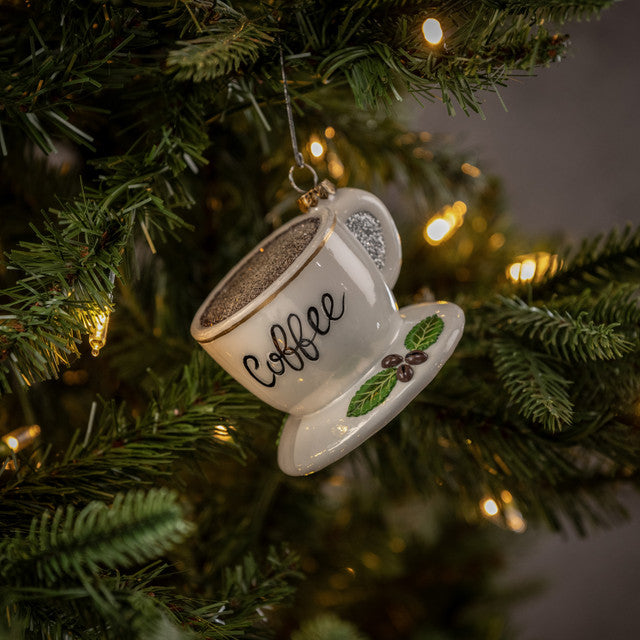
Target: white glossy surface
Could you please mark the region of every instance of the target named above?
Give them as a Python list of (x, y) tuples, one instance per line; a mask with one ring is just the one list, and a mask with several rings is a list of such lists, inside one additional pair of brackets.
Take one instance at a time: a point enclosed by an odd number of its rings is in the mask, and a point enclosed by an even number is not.
[[(391, 216), (382, 202), (374, 195), (360, 189), (339, 189), (335, 195), (293, 220), (263, 241), (262, 245), (304, 217), (317, 216), (322, 220), (317, 235), (290, 267), (263, 292), (238, 312), (212, 327), (203, 327), (199, 320), (212, 299), (234, 273), (241, 269), (246, 258), (222, 280), (202, 304), (192, 322), (191, 333), (207, 352), (241, 384), (262, 400), (280, 410), (296, 415), (302, 415), (319, 410), (339, 395), (368, 369), (372, 356), (385, 349), (394, 336), (397, 305), (386, 280), (394, 283), (400, 268), (400, 240)], [(343, 222), (353, 212), (367, 210), (381, 222), (387, 250), (384, 269), (378, 269), (364, 248)], [(322, 301), (325, 294), (331, 295), (336, 309), (340, 310), (344, 295), (344, 315), (330, 323), (330, 330), (324, 335), (315, 333), (307, 321), (309, 309), (319, 310), (321, 322), (327, 323), (322, 311)], [(278, 347), (284, 350), (294, 347), (302, 357), (293, 353), (285, 362), (285, 372), (274, 377), (268, 366), (280, 367), (280, 363), (270, 359)], [(315, 361), (304, 356), (305, 347), (297, 344), (310, 339), (314, 342), (305, 351), (319, 356)], [(246, 367), (246, 357), (252, 358)]]
[[(278, 450), (278, 462), (281, 469), (289, 475), (300, 476), (316, 472), (343, 457), (390, 422), (437, 374), (455, 348), (463, 333), (464, 321), (463, 311), (455, 304), (444, 302), (413, 305), (402, 308), (398, 315), (399, 320), (394, 337), (382, 353), (373, 358), (367, 371), (337, 398), (318, 411), (302, 416), (290, 416), (285, 423), (280, 439)], [(381, 404), (363, 416), (347, 417), (347, 411), (351, 398), (364, 381), (381, 369), (380, 360), (384, 355), (392, 353), (405, 354), (404, 340), (410, 329), (423, 319), (435, 313), (444, 320), (444, 328), (436, 343), (427, 349), (428, 361), (414, 367), (414, 377), (407, 383), (398, 382), (389, 395)]]

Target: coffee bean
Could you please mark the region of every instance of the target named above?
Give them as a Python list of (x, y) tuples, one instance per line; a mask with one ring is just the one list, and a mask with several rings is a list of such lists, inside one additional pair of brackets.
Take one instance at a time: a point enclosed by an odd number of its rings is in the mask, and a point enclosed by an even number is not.
[(391, 354), (384, 357), (380, 365), (384, 368), (389, 368), (394, 367), (398, 365), (404, 361), (401, 355), (395, 354)]
[(404, 358), (405, 362), (412, 365), (417, 365), (425, 362), (428, 358), (427, 354), (423, 351), (419, 350), (414, 350), (407, 353)]
[(397, 374), (396, 372), (397, 379), (401, 382), (407, 382), (412, 379), (413, 375), (413, 369), (410, 365), (406, 364), (401, 364), (397, 369)]

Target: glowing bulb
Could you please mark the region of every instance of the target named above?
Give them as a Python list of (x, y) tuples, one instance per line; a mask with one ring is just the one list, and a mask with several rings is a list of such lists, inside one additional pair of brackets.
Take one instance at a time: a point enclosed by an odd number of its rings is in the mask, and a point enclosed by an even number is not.
[(477, 167), (466, 162), (461, 165), (462, 172), (469, 176), (474, 178), (478, 178), (481, 174), (481, 170)]
[(229, 428), (224, 425), (216, 425), (213, 429), (213, 437), (218, 440), (224, 442), (232, 441), (233, 438), (229, 431)]
[(16, 429), (5, 435), (1, 439), (4, 444), (14, 453), (23, 449), (33, 443), (34, 440), (39, 436), (41, 431), (39, 425), (30, 425)]
[(106, 344), (109, 320), (109, 312), (100, 312), (94, 317), (89, 340), (89, 344), (91, 348), (91, 352), (94, 357), (98, 356), (101, 348)]
[(330, 139), (334, 138), (335, 134), (336, 133), (334, 128), (330, 126), (325, 129), (325, 130), (324, 134), (327, 139)]
[(490, 236), (488, 241), (489, 247), (493, 252), (499, 249), (504, 245), (506, 240), (505, 236), (501, 233), (495, 233)]
[(527, 259), (522, 262), (520, 272), (520, 281), (527, 282), (533, 280), (534, 276), (536, 272), (536, 261), (531, 259)]
[(433, 18), (427, 18), (422, 25), (422, 30), (425, 40), (432, 45), (436, 45), (440, 43), (443, 37), (443, 30), (438, 20)]
[(344, 167), (336, 154), (331, 153), (327, 156), (328, 158), (328, 169), (330, 174), (333, 178), (337, 180), (344, 175)]
[(310, 146), (310, 150), (312, 155), (317, 158), (321, 158), (324, 153), (324, 148), (322, 144), (318, 141), (313, 141)]
[(514, 282), (527, 282), (534, 281), (539, 282), (546, 273), (550, 276), (554, 275), (562, 263), (558, 260), (558, 256), (543, 252), (519, 256), (514, 263), (507, 268), (507, 277)]
[(460, 219), (466, 214), (467, 210), (467, 205), (463, 201), (457, 200), (451, 207), (453, 211)]
[(425, 229), (425, 239), (431, 244), (438, 244), (444, 240), (450, 233), (453, 227), (450, 221), (442, 217), (435, 217), (427, 225)]
[(506, 514), (506, 523), (509, 529), (517, 533), (523, 533), (527, 527), (526, 522), (520, 513), (517, 509), (513, 509), (513, 510)]
[(521, 263), (512, 263), (508, 268), (508, 277), (514, 282), (518, 282), (520, 278)]
[(482, 508), (486, 514), (490, 516), (494, 516), (498, 514), (499, 509), (497, 503), (492, 498), (486, 498), (482, 503)]

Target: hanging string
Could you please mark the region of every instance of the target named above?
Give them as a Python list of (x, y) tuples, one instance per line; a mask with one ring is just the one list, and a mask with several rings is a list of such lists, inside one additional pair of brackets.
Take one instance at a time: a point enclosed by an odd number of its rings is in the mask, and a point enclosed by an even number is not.
[(288, 82), (285, 69), (283, 49), (280, 43), (279, 48), (281, 70), (283, 85), (285, 103), (293, 153), (297, 166), (301, 168), (305, 166), (304, 160), (302, 155), (298, 148), (295, 128), (292, 111), (292, 106), (288, 89)]
[(306, 189), (302, 189), (294, 182), (293, 173), (296, 167), (308, 169), (312, 174), (315, 188), (318, 183), (318, 177), (313, 167), (304, 162), (304, 158), (297, 145), (295, 126), (293, 119), (292, 106), (288, 88), (288, 82), (285, 69), (283, 49), (279, 42), (279, 49), (281, 70), (285, 103), (295, 165), (292, 165), (289, 171), (289, 180), (294, 189), (300, 193), (305, 193)]

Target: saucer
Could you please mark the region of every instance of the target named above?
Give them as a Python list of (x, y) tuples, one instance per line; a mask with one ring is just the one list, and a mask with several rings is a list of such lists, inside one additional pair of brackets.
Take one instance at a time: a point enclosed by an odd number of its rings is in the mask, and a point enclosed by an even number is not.
[[(464, 324), (464, 313), (457, 305), (446, 302), (413, 304), (398, 310), (401, 320), (395, 337), (386, 352), (379, 357), (357, 382), (329, 404), (314, 413), (300, 416), (292, 415), (285, 420), (278, 444), (278, 464), (284, 473), (294, 476), (302, 476), (316, 472), (345, 456), (386, 425), (434, 378), (451, 355), (462, 335)], [(389, 354), (402, 355), (402, 362), (394, 363), (392, 358), (382, 365), (382, 360)], [(415, 350), (427, 353), (426, 361), (420, 354), (409, 356), (410, 364), (404, 359), (407, 353)]]

